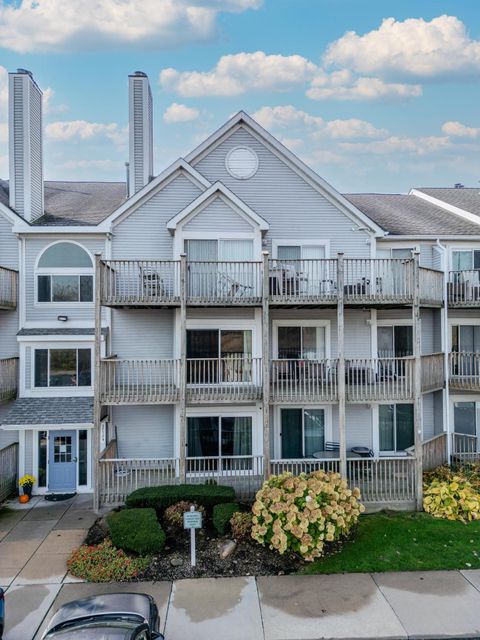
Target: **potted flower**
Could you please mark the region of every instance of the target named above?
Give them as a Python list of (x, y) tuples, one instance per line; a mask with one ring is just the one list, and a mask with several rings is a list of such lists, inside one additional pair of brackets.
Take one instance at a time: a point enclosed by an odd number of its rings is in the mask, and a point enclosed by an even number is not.
[(23, 490), (23, 493), (28, 496), (29, 499), (31, 496), (33, 485), (34, 484), (36, 480), (35, 479), (32, 475), (26, 474), (20, 478), (19, 483)]

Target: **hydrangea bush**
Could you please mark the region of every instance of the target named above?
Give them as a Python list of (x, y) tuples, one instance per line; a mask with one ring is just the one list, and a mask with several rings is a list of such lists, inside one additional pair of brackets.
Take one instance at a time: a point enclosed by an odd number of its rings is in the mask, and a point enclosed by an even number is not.
[(423, 506), (425, 511), (438, 518), (444, 518), (450, 520), (458, 520), (464, 522), (480, 519), (480, 494), (464, 476), (457, 475), (445, 480), (433, 480), (425, 485), (424, 492)]
[(365, 508), (359, 501), (360, 493), (359, 488), (349, 489), (347, 481), (337, 473), (320, 471), (294, 476), (288, 472), (278, 476), (272, 476), (257, 493), (255, 502), (252, 508), (253, 516), (252, 538), (263, 545), (267, 545), (282, 554), (288, 550), (297, 553), (309, 562), (323, 555), (325, 543), (334, 541), (348, 534)]

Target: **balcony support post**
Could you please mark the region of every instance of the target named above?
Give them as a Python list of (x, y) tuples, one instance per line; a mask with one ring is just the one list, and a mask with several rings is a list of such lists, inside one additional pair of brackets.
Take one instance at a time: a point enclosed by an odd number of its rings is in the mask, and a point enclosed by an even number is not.
[(263, 262), (262, 269), (262, 276), (263, 280), (262, 285), (262, 374), (263, 396), (263, 469), (265, 481), (269, 478), (270, 474), (270, 370), (270, 347), (269, 314), (269, 255), (268, 251), (262, 251)]
[(339, 441), (340, 472), (343, 477), (347, 477), (346, 444), (346, 428), (345, 415), (346, 407), (345, 360), (344, 337), (344, 253), (337, 253), (337, 293), (338, 297), (337, 308), (337, 331), (338, 353), (338, 389)]
[(179, 411), (180, 423), (179, 427), (180, 431), (179, 436), (179, 474), (181, 483), (186, 481), (186, 449), (187, 445), (186, 438), (187, 425), (186, 406), (186, 378), (187, 374), (186, 367), (186, 311), (187, 289), (186, 283), (187, 273), (187, 261), (186, 254), (181, 254), (180, 259), (180, 355), (179, 378)]
[(414, 439), (415, 461), (416, 509), (420, 511), (423, 507), (423, 447), (422, 443), (423, 435), (422, 431), (423, 419), (423, 401), (421, 379), (421, 324), (420, 301), (420, 281), (419, 258), (419, 252), (414, 252), (413, 259), (413, 282), (414, 286), (412, 312), (413, 336), (414, 368)]
[(100, 449), (101, 393), (102, 382), (100, 378), (101, 354), (101, 302), (102, 298), (101, 283), (102, 272), (101, 257), (101, 253), (95, 253), (95, 325), (94, 364), (94, 414), (93, 418), (94, 422), (92, 442), (93, 456), (93, 463), (92, 468), (93, 476), (92, 480), (94, 489), (94, 498), (93, 503), (94, 511), (98, 511), (100, 507), (100, 465), (99, 461)]

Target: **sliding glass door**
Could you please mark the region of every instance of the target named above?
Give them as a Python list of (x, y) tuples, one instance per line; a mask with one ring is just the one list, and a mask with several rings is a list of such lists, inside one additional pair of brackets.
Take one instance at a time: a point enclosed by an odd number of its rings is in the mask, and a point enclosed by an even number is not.
[(325, 413), (324, 409), (285, 408), (280, 410), (281, 416), (281, 457), (284, 459), (293, 459), (308, 458), (312, 457), (314, 453), (325, 450)]
[[(247, 470), (252, 468), (252, 418), (248, 416), (215, 416), (205, 416), (187, 417), (187, 458), (216, 458), (210, 462), (207, 468), (215, 470), (219, 470), (219, 464), (223, 470)], [(194, 460), (189, 466), (190, 470), (199, 469)]]
[(247, 382), (252, 382), (252, 330), (216, 329), (187, 330), (187, 384), (211, 384)]

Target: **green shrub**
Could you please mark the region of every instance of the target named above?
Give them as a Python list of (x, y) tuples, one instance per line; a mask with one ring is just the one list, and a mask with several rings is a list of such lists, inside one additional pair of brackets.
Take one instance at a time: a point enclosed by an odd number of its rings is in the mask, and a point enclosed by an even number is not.
[(137, 577), (139, 573), (147, 567), (149, 562), (147, 558), (130, 558), (121, 550), (114, 547), (110, 540), (106, 540), (100, 544), (95, 546), (83, 545), (72, 552), (67, 562), (67, 566), (71, 574), (79, 578), (92, 582), (119, 582), (133, 579)]
[(230, 520), (230, 524), (233, 538), (237, 540), (244, 540), (251, 536), (252, 528), (252, 513), (235, 512), (232, 516)]
[(212, 522), (215, 529), (219, 535), (224, 535), (229, 524), (232, 516), (235, 512), (239, 510), (239, 505), (236, 503), (225, 503), (213, 506)]
[(157, 520), (156, 514), (153, 509), (145, 508), (147, 509), (127, 509), (117, 512), (110, 513), (107, 517), (107, 521), (113, 545), (121, 549), (135, 552), (141, 555), (159, 553), (164, 549), (166, 538), (165, 534)]
[(444, 518), (450, 520), (458, 520), (464, 522), (480, 519), (480, 495), (464, 477), (460, 476), (454, 476), (449, 480), (433, 480), (425, 486), (423, 504), (425, 511), (438, 518)]
[(212, 507), (217, 504), (232, 502), (235, 497), (235, 493), (232, 487), (220, 485), (205, 485), (186, 484), (182, 485), (168, 485), (138, 489), (128, 496), (126, 502), (127, 507), (149, 507), (155, 509), (160, 516), (166, 508), (181, 501), (200, 504), (207, 508)]
[(257, 493), (255, 502), (252, 508), (253, 516), (252, 537), (261, 544), (266, 545), (282, 554), (289, 550), (299, 554), (307, 561), (311, 561), (323, 554), (325, 542), (332, 542), (347, 534), (356, 522), (364, 507), (358, 501), (360, 494), (358, 487), (350, 491), (347, 481), (337, 473), (320, 471), (294, 476), (290, 473), (285, 473), (279, 476), (272, 476)]
[[(171, 529), (179, 531), (184, 531), (183, 522), (183, 515), (186, 511), (190, 511), (192, 503), (187, 501), (181, 501), (166, 508), (164, 512), (163, 519), (164, 525), (169, 527)], [(202, 512), (202, 520), (205, 515), (205, 508), (200, 505), (194, 504), (195, 510)]]

